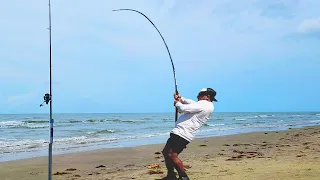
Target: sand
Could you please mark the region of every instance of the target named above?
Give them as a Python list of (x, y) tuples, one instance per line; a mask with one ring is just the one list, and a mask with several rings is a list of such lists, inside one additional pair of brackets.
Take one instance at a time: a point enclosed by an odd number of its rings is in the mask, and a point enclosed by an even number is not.
[[(290, 129), (286, 131), (262, 132), (218, 137), (204, 138), (194, 140), (182, 153), (180, 157), (186, 167), (187, 173), (192, 180), (263, 180), (320, 180), (320, 126), (297, 129)], [(158, 144), (156, 145), (151, 145), (128, 148), (108, 149), (59, 155), (53, 157), (53, 179), (58, 180), (126, 180), (130, 179), (143, 180), (153, 180), (160, 179), (165, 176), (166, 172), (165, 166), (162, 155), (160, 153), (165, 144)], [(0, 163), (0, 180), (42, 180), (47, 179), (47, 157), (40, 157)], [(159, 164), (158, 168), (148, 168), (149, 165), (154, 165)]]

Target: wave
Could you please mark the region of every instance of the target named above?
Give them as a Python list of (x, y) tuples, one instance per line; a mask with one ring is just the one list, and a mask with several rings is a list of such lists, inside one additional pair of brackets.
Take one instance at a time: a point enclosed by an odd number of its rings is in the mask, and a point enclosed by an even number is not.
[(18, 121), (4, 121), (0, 122), (0, 127), (8, 127), (15, 126), (23, 124), (22, 122)]
[(90, 123), (94, 123), (109, 122), (124, 123), (142, 123), (146, 121), (143, 120), (126, 120), (114, 119), (108, 120), (110, 119), (103, 119), (97, 120), (93, 119), (90, 119), (86, 121)]
[(96, 134), (105, 134), (118, 132), (115, 130), (111, 130), (105, 129), (107, 130), (101, 130), (96, 132)]
[[(23, 121), (2, 121), (4, 122), (0, 122), (0, 127), (2, 128), (17, 129), (15, 128), (28, 129), (35, 129), (48, 128), (49, 126), (49, 124), (46, 120), (46, 123), (35, 123), (32, 121), (27, 121), (29, 122)], [(54, 126), (56, 127), (63, 126), (62, 124), (55, 124)]]
[(264, 114), (262, 115), (261, 115), (256, 116), (262, 118), (275, 117), (275, 115), (271, 114)]
[(86, 133), (92, 135), (90, 134), (94, 135), (105, 134), (110, 134), (120, 132), (119, 130), (115, 130), (111, 129), (112, 130), (108, 129), (104, 129), (106, 130), (101, 130), (94, 132), (88, 132)]
[(36, 129), (49, 128), (49, 125), (16, 125), (18, 126), (13, 126), (10, 128), (15, 128), (30, 129)]
[(204, 126), (208, 126), (212, 127), (219, 126), (224, 126), (226, 124), (211, 124), (205, 123)]
[(0, 141), (0, 154), (8, 152), (10, 153), (19, 152), (24, 152), (29, 150), (27, 149), (32, 149), (46, 146), (47, 145), (45, 140), (36, 140), (26, 139), (17, 141), (14, 139), (10, 139), (12, 140)]
[(247, 119), (243, 118), (233, 118), (233, 120), (240, 121), (245, 121)]
[[(248, 126), (250, 128), (272, 128), (285, 127), (302, 126), (316, 124), (320, 123), (320, 120), (311, 120), (311, 121), (295, 122), (296, 123), (292, 122), (290, 124), (290, 122), (285, 123), (281, 124), (283, 123), (273, 124), (262, 124), (261, 123), (257, 124), (255, 123), (259, 123), (257, 122), (254, 123), (256, 124), (244, 125), (242, 126)], [(284, 122), (281, 120), (279, 121), (277, 122)], [(267, 122), (262, 122), (265, 123)], [(258, 125), (260, 124), (261, 124), (262, 125)]]
[(26, 123), (33, 123), (38, 124), (45, 123), (49, 123), (49, 121), (47, 120), (26, 120), (21, 122)]
[(313, 120), (309, 122), (313, 123), (319, 123), (320, 121), (320, 120)]
[(274, 128), (283, 127), (280, 125), (250, 125), (247, 127), (254, 128)]
[(237, 128), (225, 127), (227, 128), (217, 128), (205, 129), (198, 131), (201, 132), (209, 132), (218, 131), (222, 131), (233, 130)]
[(87, 122), (96, 123), (101, 122), (105, 122), (107, 120), (98, 120), (94, 119), (90, 119), (88, 120), (87, 121)]
[(3, 128), (23, 128), (28, 129), (45, 128), (50, 126), (48, 125), (38, 125), (34, 123), (27, 123), (19, 121), (3, 121), (5, 122), (0, 122), (0, 127)]
[[(161, 136), (168, 136), (169, 132), (165, 133), (143, 134), (138, 135), (126, 136), (108, 136), (110, 137), (103, 136), (97, 137), (85, 136), (67, 137), (54, 139), (54, 143), (56, 146), (59, 145), (69, 145), (92, 144), (97, 143), (112, 142), (116, 142), (122, 140), (127, 140), (140, 139), (156, 137)], [(27, 151), (47, 146), (48, 142), (47, 140), (39, 139), (41, 140), (21, 139), (23, 140), (10, 139), (12, 140), (0, 141), (0, 154), (6, 153), (7, 152), (11, 153)], [(110, 130), (104, 130), (99, 133), (104, 132), (110, 132)]]
[(85, 121), (77, 120), (69, 120), (68, 123), (81, 123)]
[(164, 122), (171, 122), (175, 120), (171, 118), (170, 118), (162, 118), (161, 121)]
[[(46, 128), (49, 126), (49, 122), (45, 120), (29, 120), (19, 121), (13, 120), (11, 121), (0, 121), (0, 127), (3, 128), (24, 128), (29, 129), (42, 128)], [(72, 124), (83, 123), (126, 123), (135, 124), (144, 123), (147, 121), (143, 120), (131, 120), (111, 119), (89, 119), (87, 120), (67, 120), (63, 121), (55, 122), (54, 126), (56, 127), (59, 126), (72, 126)]]

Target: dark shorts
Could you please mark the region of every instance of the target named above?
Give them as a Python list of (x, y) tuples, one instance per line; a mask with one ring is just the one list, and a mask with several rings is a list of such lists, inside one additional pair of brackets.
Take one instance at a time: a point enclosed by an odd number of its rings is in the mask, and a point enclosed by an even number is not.
[(174, 152), (179, 154), (180, 152), (181, 154), (182, 150), (186, 148), (187, 144), (189, 144), (189, 141), (188, 141), (181, 137), (175, 134), (171, 133), (170, 132), (170, 137), (167, 142), (167, 144), (171, 147)]

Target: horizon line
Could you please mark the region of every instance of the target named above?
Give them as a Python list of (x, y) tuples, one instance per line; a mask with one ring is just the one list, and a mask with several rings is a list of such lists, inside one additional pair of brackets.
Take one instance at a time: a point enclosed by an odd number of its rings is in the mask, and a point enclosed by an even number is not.
[[(57, 112), (52, 114), (166, 114), (173, 113), (173, 114), (176, 112)], [(316, 111), (222, 111), (214, 112), (211, 114), (218, 113), (307, 113), (320, 112), (320, 110)], [(49, 112), (47, 113), (0, 113), (0, 115), (22, 115), (33, 114), (31, 115), (39, 114), (43, 115), (48, 114), (49, 116)]]

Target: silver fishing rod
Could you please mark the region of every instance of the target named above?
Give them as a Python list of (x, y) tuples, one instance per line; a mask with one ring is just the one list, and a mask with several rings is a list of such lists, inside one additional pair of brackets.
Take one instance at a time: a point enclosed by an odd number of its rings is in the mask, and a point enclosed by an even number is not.
[(49, 0), (49, 29), (48, 27), (49, 33), (49, 40), (50, 44), (49, 51), (49, 62), (50, 64), (49, 69), (50, 87), (50, 92), (44, 95), (44, 101), (41, 105), (40, 103), (40, 107), (43, 106), (44, 103), (48, 104), (49, 102), (50, 110), (50, 117), (49, 124), (50, 122), (49, 129), (49, 141), (48, 160), (48, 180), (52, 180), (52, 153), (53, 135), (53, 125), (54, 121), (52, 117), (52, 67), (51, 69), (52, 65), (52, 53), (51, 33), (51, 0)]

